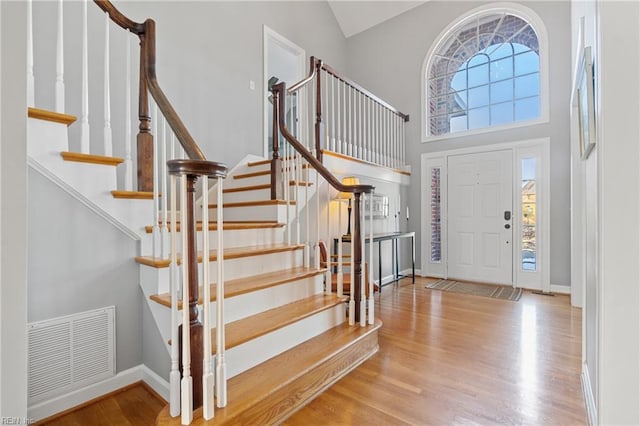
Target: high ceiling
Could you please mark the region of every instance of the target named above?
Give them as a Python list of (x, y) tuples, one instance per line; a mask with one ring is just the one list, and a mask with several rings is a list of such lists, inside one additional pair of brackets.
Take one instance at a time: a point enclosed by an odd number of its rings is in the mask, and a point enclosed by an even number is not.
[(370, 28), (424, 3), (426, 1), (355, 1), (329, 0), (328, 2), (346, 38)]

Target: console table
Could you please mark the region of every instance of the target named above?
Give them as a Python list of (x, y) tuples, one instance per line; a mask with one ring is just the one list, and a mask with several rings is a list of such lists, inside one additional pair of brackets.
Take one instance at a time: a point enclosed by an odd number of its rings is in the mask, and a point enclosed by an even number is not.
[[(412, 268), (412, 283), (415, 283), (415, 232), (411, 231), (412, 232), (396, 232), (377, 234), (373, 234), (373, 244), (378, 243), (378, 280), (380, 288), (383, 288), (382, 279), (382, 253), (381, 246), (382, 242), (390, 240), (392, 243), (392, 264), (393, 280), (388, 283), (396, 282), (400, 279), (406, 277), (406, 275), (401, 275), (399, 269), (399, 260), (398, 239), (411, 238)], [(334, 254), (338, 253), (339, 238), (334, 238), (333, 250)], [(343, 235), (341, 239), (343, 243), (351, 243), (351, 235)], [(368, 235), (365, 239), (365, 243), (369, 243)]]

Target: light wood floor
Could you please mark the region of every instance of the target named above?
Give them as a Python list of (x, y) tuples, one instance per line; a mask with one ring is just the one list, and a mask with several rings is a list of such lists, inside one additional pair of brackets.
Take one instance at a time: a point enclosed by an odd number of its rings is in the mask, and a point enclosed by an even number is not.
[[(541, 296), (526, 292), (519, 302), (513, 302), (425, 289), (426, 279), (417, 279), (414, 287), (409, 280), (403, 280), (398, 287), (384, 287), (381, 299), (376, 296), (377, 310), (384, 324), (380, 334), (380, 352), (341, 380), (288, 420), (286, 425), (418, 425), (483, 424), (574, 425), (587, 424), (580, 382), (581, 338), (581, 310), (571, 307), (567, 296)], [(142, 394), (134, 388), (135, 394), (130, 398), (124, 392), (101, 402), (99, 407), (91, 406), (46, 424), (59, 425), (152, 425), (161, 406), (145, 389)], [(124, 403), (117, 399), (124, 397), (132, 400)]]

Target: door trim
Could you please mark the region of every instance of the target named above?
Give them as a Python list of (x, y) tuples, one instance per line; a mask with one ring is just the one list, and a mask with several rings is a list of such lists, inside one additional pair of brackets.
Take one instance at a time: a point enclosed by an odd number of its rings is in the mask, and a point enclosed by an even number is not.
[[(520, 192), (518, 182), (521, 178), (517, 172), (517, 161), (533, 154), (539, 159), (538, 175), (539, 183), (536, 197), (537, 235), (536, 248), (539, 267), (535, 273), (520, 271), (518, 259), (518, 250), (520, 246), (521, 224), (518, 216), (517, 226), (514, 226), (513, 263), (512, 286), (550, 291), (550, 137), (466, 148), (462, 148), (421, 154), (421, 273), (425, 276), (447, 278), (448, 221), (447, 196), (448, 189), (447, 172), (447, 157), (455, 155), (471, 154), (507, 150), (511, 150), (514, 170), (512, 187), (514, 204), (514, 215), (516, 214)], [(433, 167), (440, 167), (442, 176), (440, 185), (441, 209), (441, 262), (431, 262), (429, 257), (430, 249), (430, 223), (429, 218), (431, 213), (429, 192), (431, 180), (429, 170)]]
[(268, 57), (269, 47), (271, 43), (276, 44), (298, 57), (298, 72), (301, 80), (305, 73), (305, 63), (306, 53), (304, 49), (273, 30), (267, 26), (263, 24), (263, 84), (262, 88), (263, 106), (263, 153), (265, 158), (269, 158), (268, 145), (268, 111), (271, 106), (267, 99), (268, 93), (267, 94), (269, 76), (267, 74), (269, 68)]

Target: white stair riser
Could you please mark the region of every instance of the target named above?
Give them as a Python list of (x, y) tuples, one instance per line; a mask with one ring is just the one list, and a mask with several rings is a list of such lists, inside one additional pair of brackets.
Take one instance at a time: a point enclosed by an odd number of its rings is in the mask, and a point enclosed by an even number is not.
[[(225, 323), (236, 321), (259, 313), (268, 310), (309, 297), (323, 292), (323, 275), (319, 274), (314, 277), (304, 279), (229, 298), (225, 301)], [(216, 314), (217, 310), (215, 304), (212, 304), (210, 320), (214, 327), (216, 323)]]
[[(279, 204), (277, 205), (243, 206), (241, 207), (226, 207), (223, 212), (224, 220), (235, 221), (272, 221), (285, 222), (286, 218), (286, 210), (287, 206), (283, 204)], [(216, 217), (216, 208), (211, 208), (209, 213), (210, 217)], [(290, 206), (291, 210), (289, 215), (295, 214), (295, 206)]]
[(345, 318), (345, 306), (341, 304), (332, 308), (255, 339), (230, 349), (226, 352), (227, 372), (229, 378), (233, 377), (277, 355), (302, 343), (344, 322)]
[[(283, 226), (273, 228), (261, 228), (243, 229), (225, 230), (223, 234), (224, 247), (228, 248), (239, 247), (246, 247), (254, 245), (264, 245), (278, 243), (283, 243), (285, 231)], [(217, 247), (217, 231), (209, 231), (209, 240), (211, 249)], [(202, 231), (197, 231), (197, 246), (198, 250), (202, 250)], [(178, 237), (178, 252), (182, 252), (181, 245), (181, 235), (179, 232)], [(167, 231), (167, 235), (168, 244), (170, 244), (171, 233)]]
[(225, 203), (231, 203), (251, 201), (263, 201), (270, 200), (271, 195), (271, 191), (268, 187), (267, 189), (253, 190), (242, 191), (225, 193), (223, 197)]
[[(299, 250), (238, 258), (225, 260), (224, 266), (225, 270), (225, 280), (240, 278), (302, 266), (303, 260), (303, 250)], [(154, 293), (162, 293), (169, 292), (170, 286), (170, 267), (158, 268), (151, 267), (144, 265), (140, 265), (141, 275), (141, 280), (154, 280), (157, 284), (157, 289)], [(210, 283), (216, 282), (217, 272), (217, 262), (210, 262)], [(202, 264), (198, 264), (198, 274), (200, 285), (202, 278)]]
[(28, 131), (27, 136), (28, 140), (27, 151), (28, 155), (51, 154), (55, 154), (59, 156), (61, 152), (68, 151), (68, 127), (63, 124), (32, 118), (28, 118)]
[[(224, 188), (235, 188), (251, 186), (259, 185), (270, 184), (271, 178), (269, 174), (264, 174), (266, 175), (261, 175), (241, 178), (229, 177), (225, 180), (224, 184)], [(253, 172), (253, 170), (250, 171)]]

